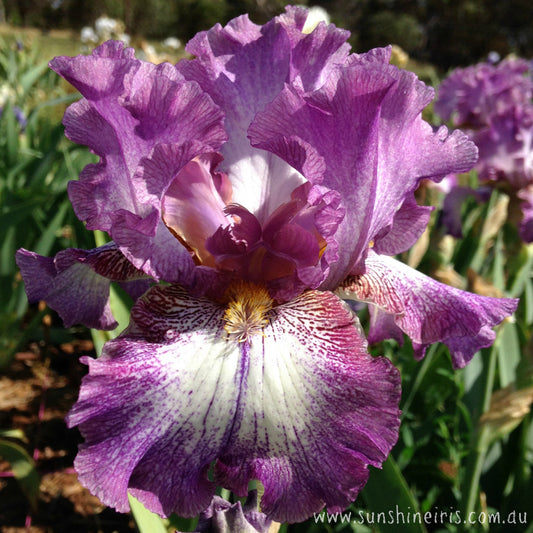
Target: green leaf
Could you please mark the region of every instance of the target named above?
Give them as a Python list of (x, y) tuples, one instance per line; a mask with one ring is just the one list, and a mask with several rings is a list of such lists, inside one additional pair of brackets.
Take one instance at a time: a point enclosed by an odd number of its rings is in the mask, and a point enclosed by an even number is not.
[(39, 254), (46, 256), (49, 255), (57, 238), (56, 235), (62, 224), (68, 209), (70, 208), (70, 203), (68, 199), (65, 199), (48, 225), (46, 229), (34, 247), (34, 251)]
[[(369, 512), (374, 512), (376, 518), (378, 513), (384, 513), (386, 520), (378, 525), (380, 533), (397, 533), (400, 526), (402, 533), (426, 533), (427, 531), (423, 523), (417, 523), (423, 521), (423, 514), (419, 511), (419, 506), (408, 486), (405, 479), (393, 458), (390, 456), (383, 464), (383, 468), (379, 470), (372, 469), (367, 484), (361, 492)], [(399, 513), (403, 513), (406, 523), (401, 523), (403, 516)], [(388, 520), (392, 511), (394, 520)]]
[(3, 110), (2, 116), (5, 128), (6, 146), (6, 164), (8, 168), (16, 165), (18, 157), (19, 147), (19, 135), (17, 121), (11, 105), (8, 101)]
[(500, 389), (505, 387), (517, 379), (516, 370), (521, 358), (521, 350), (517, 331), (516, 324), (511, 322), (505, 322), (499, 332), (498, 355), (498, 367), (499, 371)]
[(21, 76), (19, 82), (25, 94), (28, 93), (36, 81), (38, 81), (42, 74), (48, 70), (48, 62), (44, 62), (30, 69)]
[(518, 297), (522, 294), (525, 285), (531, 278), (531, 273), (533, 269), (533, 243), (526, 246), (523, 246), (520, 254), (521, 264), (519, 269), (513, 281), (509, 294), (510, 297)]
[(524, 286), (524, 296), (523, 296), (525, 307), (525, 321), (527, 325), (533, 324), (533, 283), (529, 279)]
[(164, 520), (156, 514), (153, 513), (145, 508), (138, 500), (128, 493), (128, 497), (132, 513), (140, 533), (167, 533), (167, 529)]
[(37, 503), (39, 492), (40, 478), (35, 468), (34, 461), (22, 447), (9, 441), (4, 440), (0, 440), (0, 456), (10, 463), (12, 471), (21, 488), (31, 505), (33, 509), (37, 509)]

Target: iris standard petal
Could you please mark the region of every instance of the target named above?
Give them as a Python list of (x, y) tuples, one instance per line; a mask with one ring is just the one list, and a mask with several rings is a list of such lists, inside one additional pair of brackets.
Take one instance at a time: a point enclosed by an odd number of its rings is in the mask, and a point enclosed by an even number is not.
[[(514, 312), (518, 304), (518, 300), (485, 297), (463, 291), (440, 283), (392, 258), (369, 251), (365, 264), (366, 269), (364, 273), (348, 277), (339, 292), (341, 296), (369, 302), (394, 315), (395, 324), (412, 339), (417, 359), (423, 357), (427, 346), (435, 342), (443, 342), (449, 347), (454, 367), (463, 368), (479, 349), (490, 346), (496, 337), (492, 328)], [(386, 329), (381, 327), (381, 333), (375, 330), (370, 334), (374, 341), (383, 340)]]
[(127, 260), (114, 243), (109, 243), (99, 248), (91, 250), (69, 249), (61, 251), (54, 258), (46, 257), (23, 249), (17, 250), (16, 261), (21, 271), (29, 301), (33, 302), (43, 300), (60, 315), (66, 328), (79, 323), (91, 328), (107, 330), (116, 328), (117, 324), (113, 317), (109, 303), (110, 281), (125, 282), (136, 282), (134, 286), (124, 287), (135, 295), (148, 289), (150, 281), (144, 273), (138, 270)]
[[(341, 254), (323, 288), (334, 288), (342, 281), (346, 272), (362, 260), (370, 241), (385, 238), (387, 233), (398, 234), (405, 225), (405, 214), (409, 211), (418, 230), (405, 235), (401, 244), (404, 249), (415, 242), (427, 214), (413, 206), (413, 193), (421, 180), (427, 178), (438, 180), (451, 171), (466, 171), (474, 165), (478, 151), (463, 133), (457, 131), (449, 134), (446, 128), (435, 131), (421, 118), (421, 111), (431, 100), (434, 91), (418, 80), (414, 74), (402, 71), (386, 63), (387, 52), (353, 56), (330, 76), (324, 86), (311, 94), (303, 94), (289, 85), (257, 116), (249, 129), (252, 144), (275, 153), (305, 175), (301, 162), (319, 158), (324, 161), (325, 171), (321, 184), (342, 194), (346, 215), (337, 234)], [(309, 150), (308, 158), (302, 157), (301, 150)]]
[(187, 44), (187, 51), (197, 57), (191, 61), (182, 61), (176, 66), (186, 78), (197, 81), (201, 86), (225, 112), (225, 125), (229, 138), (220, 151), (225, 158), (220, 168), (228, 174), (234, 189), (233, 201), (245, 207), (263, 223), (276, 208), (289, 198), (292, 191), (305, 181), (299, 172), (273, 154), (251, 146), (248, 136), (248, 128), (254, 118), (283, 88), (285, 83), (293, 83), (304, 90), (311, 90), (324, 82), (332, 69), (346, 57), (348, 49), (346, 42), (349, 33), (334, 27), (322, 25), (311, 34), (301, 33), (307, 14), (304, 9), (288, 7), (286, 14), (277, 17), (261, 27), (253, 24), (246, 15), (233, 20), (224, 27), (217, 25), (207, 32), (200, 32)]
[[(135, 59), (132, 49), (124, 49), (121, 44), (110, 41), (94, 50), (91, 56), (59, 57), (50, 62), (52, 68), (81, 91), (84, 98), (67, 109), (64, 119), (66, 135), (75, 142), (89, 146), (101, 159), (98, 163), (89, 165), (81, 172), (80, 181), (69, 183), (69, 195), (77, 216), (87, 222), (88, 229), (99, 229), (108, 232), (133, 264), (153, 277), (171, 282), (178, 280), (168, 274), (176, 271), (183, 256), (189, 253), (177, 240), (167, 241), (167, 254), (159, 254), (166, 229), (160, 220), (162, 196), (174, 176), (160, 176), (157, 184), (143, 182), (141, 163), (145, 165), (159, 145), (171, 146), (180, 159), (174, 158), (173, 163), (178, 171), (192, 159), (206, 151), (216, 150), (227, 137), (222, 124), (223, 113), (196, 82), (186, 81), (171, 64), (154, 65)], [(168, 255), (177, 259), (177, 264), (167, 269)]]
[(259, 479), (265, 487), (261, 508), (270, 518), (281, 521), (301, 521), (325, 505), (334, 510), (344, 508), (354, 499), (367, 480), (367, 465), (381, 466), (398, 437), (400, 382), (398, 372), (387, 359), (370, 357), (357, 320), (346, 305), (333, 294), (309, 291), (285, 305), (268, 307), (266, 292), (248, 284), (236, 288), (229, 303), (221, 304), (191, 297), (179, 286), (155, 287), (133, 307), (131, 325), (121, 336), (107, 343), (99, 360), (88, 360), (89, 374), (83, 380), (80, 397), (68, 417), (69, 426), (78, 425), (85, 439), (75, 463), (81, 481), (105, 503), (123, 511), (127, 509), (127, 489), (151, 510), (163, 514), (195, 515), (209, 505), (215, 486), (208, 478), (209, 467), (215, 459), (214, 480), (244, 496), (250, 479)]

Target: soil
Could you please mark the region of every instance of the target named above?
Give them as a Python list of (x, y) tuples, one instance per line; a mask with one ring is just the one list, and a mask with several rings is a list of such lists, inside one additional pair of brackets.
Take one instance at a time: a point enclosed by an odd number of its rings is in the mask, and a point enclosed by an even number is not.
[(9, 439), (25, 448), (29, 455), (33, 456), (40, 479), (38, 505), (33, 510), (18, 483), (12, 476), (11, 465), (0, 457), (0, 533), (30, 532), (35, 533), (119, 533), (137, 531), (130, 515), (117, 513), (106, 507), (78, 482), (73, 466), (78, 444), (82, 441), (77, 429), (68, 429), (63, 419), (77, 398), (81, 379), (86, 372), (86, 367), (78, 362), (79, 356), (94, 353), (92, 341), (85, 338), (57, 346), (36, 343), (30, 344), (24, 352), (18, 353), (10, 366), (0, 372), (0, 429), (19, 429), (25, 434), (25, 443), (19, 439)]

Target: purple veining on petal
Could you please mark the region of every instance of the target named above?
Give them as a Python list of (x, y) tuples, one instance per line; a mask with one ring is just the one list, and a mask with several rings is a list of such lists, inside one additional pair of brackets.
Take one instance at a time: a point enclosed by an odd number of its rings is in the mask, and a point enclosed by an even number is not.
[(242, 407), (242, 421), (234, 428), (231, 446), (220, 458), (215, 467), (215, 477), (223, 486), (227, 485), (238, 494), (245, 495), (249, 478), (258, 478), (266, 488), (260, 507), (266, 514), (279, 521), (299, 521), (322, 508), (324, 504), (332, 511), (344, 509), (363, 487), (368, 475), (365, 464), (380, 466), (396, 438), (397, 422), (398, 374), (385, 358), (370, 358), (360, 331), (350, 310), (342, 305), (332, 294), (311, 291), (275, 309), (276, 317), (265, 330), (265, 336), (261, 343), (251, 342), (250, 364)]
[[(518, 300), (485, 297), (463, 291), (440, 283), (398, 261), (386, 256), (381, 256), (370, 251), (365, 262), (366, 273), (349, 277), (340, 293), (346, 297), (352, 297), (375, 304), (383, 310), (394, 315), (395, 324), (412, 339), (417, 360), (423, 356), (427, 346), (435, 342), (443, 342), (449, 347), (454, 366), (459, 368), (464, 367), (478, 350), (491, 345), (495, 338), (495, 332), (491, 329), (514, 312), (518, 304)], [(374, 341), (382, 340), (381, 333), (375, 329), (371, 334)]]
[(106, 504), (126, 511), (128, 490), (149, 509), (165, 516), (173, 512), (191, 517), (209, 506), (215, 487), (207, 478), (208, 465), (216, 458), (215, 479), (243, 496), (251, 479), (260, 479), (266, 489), (260, 507), (270, 518), (281, 521), (300, 521), (325, 506), (333, 510), (345, 508), (355, 498), (368, 478), (367, 465), (381, 466), (397, 439), (399, 420), (399, 374), (386, 358), (372, 358), (366, 351), (366, 343), (352, 312), (333, 294), (309, 291), (285, 305), (274, 307), (264, 329), (237, 343), (224, 329), (225, 307), (205, 299), (194, 299), (177, 286), (154, 288), (133, 307), (131, 324), (123, 334), (107, 343), (99, 360), (88, 359), (89, 373), (82, 382), (80, 397), (68, 417), (69, 426), (79, 425), (85, 439), (75, 463), (81, 481)]
[(109, 303), (110, 281), (115, 281), (136, 283), (135, 287), (128, 287), (130, 294), (138, 296), (148, 288), (150, 282), (144, 273), (138, 270), (123, 256), (113, 242), (93, 250), (68, 249), (60, 252), (53, 258), (44, 257), (20, 248), (16, 255), (16, 260), (22, 274), (29, 300), (33, 302), (43, 300), (60, 315), (66, 328), (79, 323), (91, 328), (107, 330), (116, 328), (117, 324), (113, 317)]
[[(133, 308), (130, 327), (118, 338), (106, 344), (102, 356), (97, 360), (85, 359), (89, 366), (89, 374), (83, 381), (79, 399), (68, 417), (69, 425), (79, 425), (85, 440), (76, 459), (75, 464), (80, 480), (104, 502), (120, 511), (128, 510), (127, 488), (152, 511), (168, 515), (174, 510), (185, 516), (194, 516), (208, 506), (214, 493), (214, 485), (207, 480), (207, 469), (220, 447), (225, 445), (234, 415), (240, 377), (238, 350), (225, 342), (223, 332), (223, 308), (207, 300), (189, 298), (180, 287), (156, 287)], [(122, 449), (120, 460), (116, 453), (116, 449)]]

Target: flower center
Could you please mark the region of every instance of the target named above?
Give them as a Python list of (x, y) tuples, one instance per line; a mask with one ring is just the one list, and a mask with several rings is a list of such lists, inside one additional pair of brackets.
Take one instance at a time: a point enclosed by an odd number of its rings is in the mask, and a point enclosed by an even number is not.
[(273, 306), (273, 301), (265, 287), (250, 282), (242, 281), (237, 281), (229, 286), (223, 298), (227, 301), (227, 305), (224, 317), (225, 324), (224, 328), (230, 337), (238, 342), (246, 342), (252, 335), (260, 334), (265, 326), (268, 325), (270, 318), (270, 312)]

